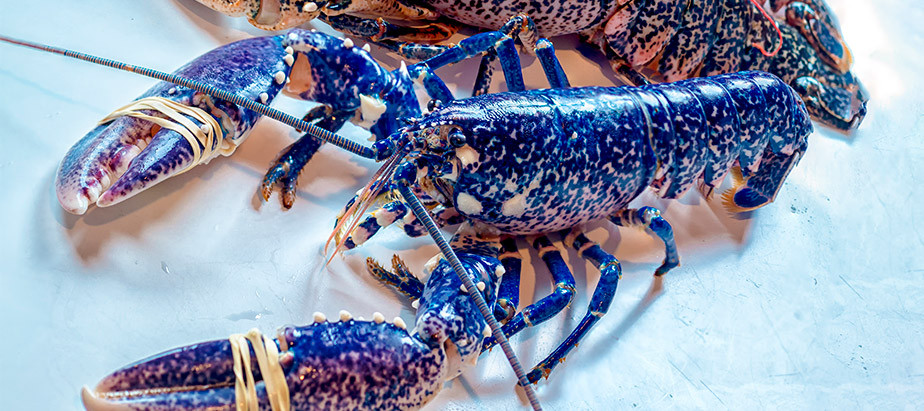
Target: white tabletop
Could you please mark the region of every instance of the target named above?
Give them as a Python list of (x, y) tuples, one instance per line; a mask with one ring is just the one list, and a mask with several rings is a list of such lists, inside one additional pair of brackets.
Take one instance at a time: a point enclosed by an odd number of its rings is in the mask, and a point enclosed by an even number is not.
[[(922, 185), (924, 157), (922, 90), (924, 13), (914, 0), (869, 2), (831, 0), (855, 59), (854, 70), (873, 96), (862, 128), (848, 137), (822, 128), (811, 137), (810, 148), (773, 203), (742, 220), (728, 216), (718, 201), (707, 202), (695, 191), (679, 201), (662, 201), (647, 193), (632, 204), (659, 206), (675, 229), (683, 265), (664, 278), (663, 290), (652, 294), (653, 272), (662, 257), (661, 245), (644, 234), (597, 223), (589, 233), (622, 261), (624, 275), (609, 313), (572, 355), (536, 388), (547, 409), (662, 408), (900, 408), (908, 404), (924, 405), (924, 221)], [(255, 193), (266, 166), (297, 134), (277, 122), (263, 121), (234, 157), (220, 159), (164, 183), (124, 203), (75, 217), (58, 207), (52, 187), (54, 172), (65, 151), (102, 117), (147, 89), (153, 80), (0, 43), (0, 192), (7, 196), (0, 204), (0, 307), (6, 336), (0, 343), (0, 396), (7, 409), (71, 409), (80, 407), (79, 392), (116, 368), (160, 351), (257, 327), (270, 332), (280, 325), (308, 323), (314, 310), (334, 315), (342, 308), (369, 318), (375, 310), (413, 322), (412, 307), (365, 274), (364, 257), (401, 253), (416, 272), (436, 250), (427, 239), (407, 240), (399, 230), (390, 230), (325, 267), (321, 251), (339, 207), (370, 177), (376, 166), (326, 146), (303, 174), (295, 207), (284, 212), (275, 198), (263, 205)], [(218, 45), (259, 33), (245, 22), (220, 16), (189, 0), (138, 2), (108, 0), (46, 3), (3, 0), (0, 33), (100, 55), (168, 71)], [(460, 378), (450, 382), (427, 409), (466, 408), (525, 409), (524, 401), (512, 391), (515, 380), (500, 350), (494, 350)], [(511, 340), (527, 367), (542, 359), (579, 322), (598, 277), (593, 267), (569, 252), (579, 287), (573, 306), (549, 322)], [(567, 36), (554, 40), (574, 85), (613, 85), (613, 76), (592, 49)], [(524, 275), (523, 298), (539, 298), (549, 291), (548, 271), (541, 264)], [(441, 72), (452, 85), (472, 84), (476, 61)], [(529, 87), (545, 87), (537, 60), (525, 56)], [(297, 116), (305, 112), (305, 106), (291, 100), (276, 105)], [(374, 52), (390, 65), (396, 61), (378, 48)], [(542, 262), (531, 252), (525, 261)]]

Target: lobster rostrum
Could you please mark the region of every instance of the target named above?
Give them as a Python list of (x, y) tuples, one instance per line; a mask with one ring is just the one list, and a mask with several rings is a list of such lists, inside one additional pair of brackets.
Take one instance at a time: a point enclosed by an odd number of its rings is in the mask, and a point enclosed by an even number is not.
[[(824, 0), (772, 0), (767, 2), (773, 15), (768, 15), (758, 3), (745, 0), (624, 0), (587, 3), (568, 1), (537, 3), (514, 0), (430, 0), (413, 2), (390, 0), (273, 1), (197, 0), (210, 8), (231, 15), (246, 15), (253, 25), (266, 29), (287, 28), (317, 18), (346, 33), (368, 39), (410, 58), (421, 59), (442, 51), (442, 47), (426, 47), (406, 41), (442, 41), (462, 25), (492, 29), (503, 25), (509, 16), (525, 14), (534, 20), (540, 35), (547, 37), (577, 33), (602, 50), (617, 73), (629, 84), (638, 85), (749, 70), (770, 71), (798, 91), (812, 117), (824, 125), (846, 131), (857, 127), (865, 116), (868, 93), (850, 71), (852, 57), (842, 37), (835, 17)], [(399, 26), (400, 22), (412, 22), (412, 26)]]
[[(436, 230), (424, 207), (456, 210), (463, 222), (453, 236), (452, 245), (428, 265), (426, 282), (419, 281), (398, 262), (394, 274), (371, 262), (374, 273), (412, 298), (418, 314), (410, 332), (401, 318), (389, 323), (377, 312), (369, 322), (342, 311), (337, 322), (317, 313), (311, 326), (282, 328), (275, 340), (253, 333), (172, 350), (114, 372), (83, 397), (88, 409), (119, 405), (131, 409), (226, 409), (245, 403), (262, 409), (365, 408), (417, 408), (434, 396), (446, 379), (454, 378), (496, 342), (498, 335), (487, 332), (486, 321), (501, 319), (505, 337), (549, 319), (569, 305), (575, 291), (573, 276), (546, 234), (563, 233), (567, 243), (598, 266), (602, 274), (583, 320), (551, 354), (528, 374), (529, 383), (548, 375), (607, 311), (622, 272), (618, 260), (580, 232), (583, 223), (606, 217), (618, 225), (644, 227), (663, 240), (667, 256), (655, 274), (662, 274), (679, 264), (671, 227), (654, 208), (626, 209), (628, 202), (650, 185), (664, 198), (676, 198), (698, 182), (707, 191), (718, 184), (735, 163), (742, 168), (733, 189), (724, 197), (732, 211), (753, 209), (769, 203), (805, 149), (812, 125), (801, 101), (792, 89), (771, 74), (748, 72), (639, 88), (560, 88), (491, 94), (446, 102), (374, 145), (377, 157), (386, 162), (380, 174), (348, 206), (336, 230), (339, 245), (349, 247), (393, 222), (410, 209), (429, 233)], [(556, 286), (553, 294), (517, 311), (519, 260), (513, 238), (522, 235), (537, 235), (533, 243), (550, 269)], [(495, 315), (480, 316), (472, 292), (483, 298)], [(396, 200), (364, 217), (364, 210), (384, 197)], [(567, 83), (556, 70), (546, 70), (551, 83)], [(245, 363), (261, 364), (253, 373), (240, 371)]]

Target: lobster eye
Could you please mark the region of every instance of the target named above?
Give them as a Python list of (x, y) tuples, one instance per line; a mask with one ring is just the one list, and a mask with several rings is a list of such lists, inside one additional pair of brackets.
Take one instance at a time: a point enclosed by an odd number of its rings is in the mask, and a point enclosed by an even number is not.
[(430, 99), (427, 105), (427, 110), (430, 112), (440, 109), (442, 106), (442, 101), (435, 99)]
[(375, 155), (377, 161), (382, 161), (393, 155), (396, 149), (395, 144), (390, 137), (385, 139), (374, 142), (373, 144), (373, 148)]
[(458, 148), (464, 146), (467, 142), (466, 136), (462, 132), (461, 130), (457, 129), (453, 129), (449, 134), (448, 139), (449, 137), (449, 143), (454, 147)]

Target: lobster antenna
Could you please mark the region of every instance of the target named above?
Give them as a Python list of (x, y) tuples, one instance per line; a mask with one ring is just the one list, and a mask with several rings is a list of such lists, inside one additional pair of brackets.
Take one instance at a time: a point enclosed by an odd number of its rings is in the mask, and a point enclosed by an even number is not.
[(243, 98), (224, 90), (188, 78), (133, 65), (113, 60), (60, 48), (8, 37), (0, 35), (0, 41), (61, 55), (109, 67), (142, 75), (186, 87), (241, 106), (281, 122), (299, 130), (304, 130), (311, 136), (363, 157), (373, 159), (377, 158), (375, 152), (371, 147), (364, 146), (341, 136), (258, 102)]
[(458, 257), (440, 232), (436, 224), (427, 212), (423, 205), (404, 180), (397, 184), (398, 190), (417, 219), (422, 223), (458, 276), (489, 326), (493, 336), (501, 347), (516, 375), (520, 385), (524, 390), (532, 408), (537, 411), (542, 409), (531, 383), (529, 381), (523, 368), (483, 296), (472, 279), (464, 269)]

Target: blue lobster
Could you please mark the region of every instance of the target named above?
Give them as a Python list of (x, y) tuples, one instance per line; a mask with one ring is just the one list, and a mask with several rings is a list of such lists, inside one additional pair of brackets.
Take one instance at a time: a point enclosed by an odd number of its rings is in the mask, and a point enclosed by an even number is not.
[[(814, 119), (830, 127), (845, 131), (858, 127), (866, 113), (867, 92), (850, 71), (852, 56), (840, 32), (836, 18), (824, 0), (695, 0), (613, 0), (589, 3), (571, 0), (536, 2), (517, 0), (251, 0), (196, 0), (210, 8), (232, 16), (244, 15), (256, 27), (273, 30), (293, 27), (316, 18), (345, 33), (367, 39), (410, 58), (423, 59), (442, 51), (446, 47), (406, 43), (412, 41), (431, 43), (446, 39), (464, 25), (492, 30), (503, 25), (510, 16), (524, 14), (534, 19), (540, 35), (548, 37), (578, 33), (589, 43), (598, 47), (610, 62), (613, 69), (627, 84), (638, 85), (748, 70), (770, 71), (796, 89)], [(772, 17), (763, 10), (763, 4), (769, 4)]]
[[(650, 186), (663, 198), (676, 198), (698, 183), (709, 194), (735, 164), (741, 167), (733, 188), (723, 196), (731, 212), (755, 209), (772, 201), (786, 176), (804, 152), (813, 125), (796, 91), (769, 73), (747, 72), (638, 88), (569, 88), (548, 41), (536, 41), (552, 90), (527, 90), (515, 80), (519, 66), (509, 32), (486, 33), (433, 58), (434, 67), (496, 49), (511, 91), (457, 100), (444, 93), (428, 64), (397, 71), (415, 74), (434, 99), (429, 112), (411, 118), (389, 112), (388, 100), (354, 109), (381, 137), (370, 149), (343, 143), (350, 150), (371, 155), (386, 164), (374, 180), (348, 204), (334, 234), (339, 247), (353, 247), (375, 234), (380, 228), (403, 218), (406, 233), (417, 235), (438, 230), (427, 212), (442, 213), (446, 224), (462, 221), (450, 245), (438, 242), (443, 253), (430, 264), (425, 284), (398, 264), (392, 273), (371, 262), (372, 272), (416, 301), (417, 319), (411, 332), (400, 318), (388, 323), (380, 313), (367, 322), (343, 312), (337, 322), (316, 313), (314, 325), (282, 328), (275, 340), (254, 333), (175, 349), (116, 371), (83, 395), (88, 408), (121, 405), (136, 409), (196, 408), (225, 409), (237, 407), (284, 409), (339, 408), (417, 408), (434, 396), (446, 379), (454, 378), (484, 351), (508, 336), (549, 319), (569, 305), (575, 292), (573, 276), (547, 235), (562, 233), (566, 243), (600, 268), (601, 276), (583, 320), (551, 354), (525, 376), (526, 384), (547, 376), (608, 310), (622, 272), (618, 260), (580, 232), (582, 224), (606, 217), (618, 225), (645, 228), (664, 241), (666, 258), (655, 274), (662, 275), (680, 263), (670, 226), (655, 208), (627, 209), (628, 202)], [(393, 89), (346, 82), (370, 78), (351, 74), (364, 52), (320, 34), (295, 30), (284, 36), (246, 40), (263, 44), (261, 48), (225, 46), (180, 70), (180, 74), (212, 73), (209, 82), (222, 75), (209, 68), (219, 62), (240, 91), (207, 98), (205, 93), (167, 85), (155, 86), (156, 93), (197, 104), (214, 116), (223, 136), (241, 139), (258, 115), (249, 111), (284, 87), (305, 98), (318, 98), (333, 80), (340, 89), (367, 96), (387, 96)], [(554, 293), (518, 311), (519, 259), (513, 237), (536, 234), (533, 244), (553, 272)], [(151, 170), (184, 170), (196, 155), (186, 138), (171, 136), (176, 142)], [(133, 122), (96, 129), (78, 145), (91, 146), (106, 133), (162, 137), (175, 131), (151, 126), (141, 131)], [(331, 80), (288, 70), (301, 60), (314, 72), (323, 62), (343, 64), (338, 71), (324, 66), (323, 74), (342, 73), (344, 78)], [(386, 204), (364, 218), (365, 210), (380, 200)], [(267, 55), (248, 56), (242, 51), (263, 50)], [(227, 70), (227, 60), (239, 64), (238, 70)], [(505, 324), (501, 330), (489, 325), (499, 320)], [(194, 121), (193, 127), (216, 129)], [(213, 149), (224, 140), (211, 139)], [(314, 134), (337, 142), (326, 133)], [(332, 124), (339, 119), (320, 116)], [(252, 74), (252, 82), (238, 84)]]

